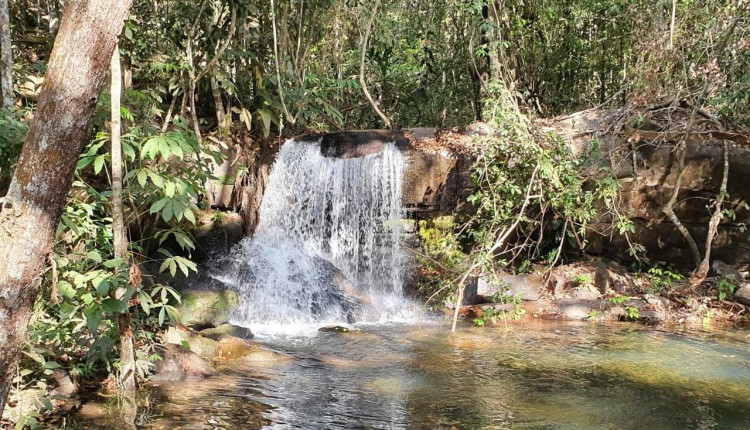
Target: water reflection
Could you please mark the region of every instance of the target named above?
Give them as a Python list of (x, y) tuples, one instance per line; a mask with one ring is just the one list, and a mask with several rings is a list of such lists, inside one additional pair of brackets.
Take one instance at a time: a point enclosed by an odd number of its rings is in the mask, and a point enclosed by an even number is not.
[(442, 324), (365, 326), (361, 333), (323, 333), (306, 337), (273, 337), (264, 342), (299, 359), (275, 367), (232, 369), (230, 373), (211, 380), (154, 389), (149, 410), (153, 416), (139, 424), (139, 428), (212, 428), (395, 429), (399, 428), (444, 429), (750, 429), (750, 354), (747, 335), (740, 331), (726, 330), (678, 333), (625, 324), (611, 325), (545, 323), (513, 325), (509, 330), (465, 328), (452, 337)]

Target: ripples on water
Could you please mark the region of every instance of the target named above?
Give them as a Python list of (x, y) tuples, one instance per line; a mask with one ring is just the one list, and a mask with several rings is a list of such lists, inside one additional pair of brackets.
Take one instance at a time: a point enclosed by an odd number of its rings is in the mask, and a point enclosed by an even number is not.
[[(222, 376), (204, 381), (191, 381), (153, 388), (142, 402), (137, 428), (229, 429), (263, 428), (344, 429), (655, 429), (750, 429), (750, 337), (745, 331), (728, 331), (677, 333), (627, 324), (610, 325), (537, 322), (511, 326), (510, 330), (464, 328), (453, 337), (442, 324), (363, 326), (360, 333), (320, 333), (304, 336), (270, 336), (263, 343), (298, 357), (296, 362), (272, 366), (226, 369)], [(124, 428), (85, 412), (77, 417), (72, 428)]]

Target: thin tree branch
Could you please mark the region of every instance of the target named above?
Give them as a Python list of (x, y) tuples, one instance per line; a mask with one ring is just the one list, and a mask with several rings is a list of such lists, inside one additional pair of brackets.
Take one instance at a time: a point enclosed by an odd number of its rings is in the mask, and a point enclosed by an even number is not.
[(380, 4), (380, 0), (376, 0), (374, 7), (363, 38), (361, 55), (359, 80), (363, 91), (367, 99), (375, 111), (384, 123), (387, 129), (391, 129), (392, 125), (390, 120), (382, 110), (377, 106), (368, 89), (365, 79), (365, 63), (366, 53), (368, 46), (369, 39), (376, 16), (378, 8)]

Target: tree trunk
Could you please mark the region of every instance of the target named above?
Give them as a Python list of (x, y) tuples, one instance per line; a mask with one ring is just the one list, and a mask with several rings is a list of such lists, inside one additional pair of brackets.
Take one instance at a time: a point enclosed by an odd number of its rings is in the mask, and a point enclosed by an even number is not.
[(229, 133), (227, 126), (222, 96), (214, 70), (211, 75), (210, 82), (213, 97), (214, 101), (217, 120), (217, 129), (219, 138), (227, 137)]
[(128, 16), (132, 0), (112, 2), (105, 0), (73, 0), (68, 5), (51, 54), (45, 81), (32, 122), (7, 195), (3, 200), (0, 215), (0, 323), (4, 327), (0, 332), (0, 411), (4, 406), (16, 359), (25, 342), (28, 323), (39, 288), (46, 257), (51, 249), (55, 231), (65, 204), (82, 144), (88, 133), (88, 124), (110, 65), (110, 59), (125, 20)]
[[(127, 237), (124, 222), (122, 192), (123, 170), (121, 132), (121, 108), (122, 74), (120, 58), (118, 47), (115, 47), (111, 61), (111, 157), (112, 179), (112, 219), (114, 258), (127, 259)], [(120, 359), (121, 367), (120, 382), (124, 392), (133, 392), (136, 387), (135, 358), (133, 336), (131, 328), (129, 311), (125, 311), (117, 317), (120, 340)], [(116, 298), (120, 300), (127, 290), (119, 287), (116, 292)]]
[(12, 72), (13, 68), (12, 47), (10, 21), (9, 17), (8, 0), (0, 0), (0, 84), (2, 96), (2, 108), (11, 108), (14, 102), (13, 81)]

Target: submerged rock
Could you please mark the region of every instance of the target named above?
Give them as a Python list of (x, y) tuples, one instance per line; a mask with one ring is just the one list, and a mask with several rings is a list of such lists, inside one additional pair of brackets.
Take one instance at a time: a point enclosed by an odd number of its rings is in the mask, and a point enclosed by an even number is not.
[(206, 328), (215, 327), (227, 323), (231, 312), (237, 307), (239, 300), (236, 291), (226, 290), (191, 290), (183, 292), (181, 303), (176, 306), (180, 314), (182, 324), (189, 327), (202, 328)]
[(322, 327), (317, 331), (322, 332), (327, 332), (344, 333), (348, 333), (354, 331), (359, 331), (357, 330), (352, 330), (346, 327), (342, 326), (325, 326), (327, 327)]
[(156, 363), (155, 374), (153, 378), (154, 381), (172, 381), (190, 379), (200, 379), (212, 376), (218, 375), (218, 372), (201, 356), (181, 345), (168, 344), (163, 346), (163, 350), (161, 352), (162, 360)]
[(235, 363), (240, 362), (276, 362), (293, 360), (293, 357), (286, 354), (263, 347), (256, 343), (247, 341), (233, 336), (223, 335), (218, 343), (218, 349), (213, 361), (227, 363), (231, 362)]

